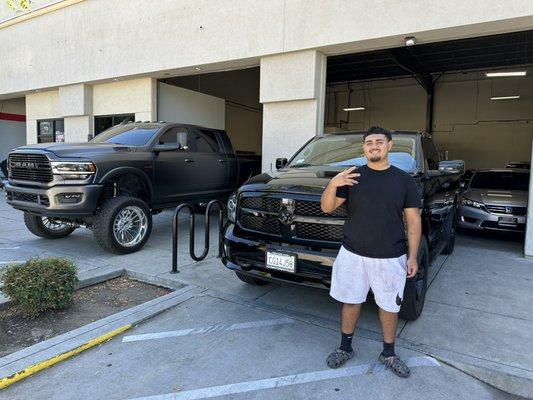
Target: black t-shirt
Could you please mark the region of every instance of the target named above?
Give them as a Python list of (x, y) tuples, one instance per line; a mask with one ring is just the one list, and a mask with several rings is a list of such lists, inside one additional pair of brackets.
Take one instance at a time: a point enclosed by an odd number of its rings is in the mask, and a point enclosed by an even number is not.
[(406, 254), (408, 248), (403, 219), (403, 208), (416, 208), (420, 206), (421, 200), (415, 180), (407, 173), (392, 165), (387, 170), (374, 170), (365, 165), (353, 171), (362, 174), (357, 179), (359, 183), (352, 186), (345, 186), (337, 188), (337, 197), (346, 198), (347, 208), (347, 218), (344, 228), (342, 245), (348, 250), (362, 256), (374, 258), (393, 258)]

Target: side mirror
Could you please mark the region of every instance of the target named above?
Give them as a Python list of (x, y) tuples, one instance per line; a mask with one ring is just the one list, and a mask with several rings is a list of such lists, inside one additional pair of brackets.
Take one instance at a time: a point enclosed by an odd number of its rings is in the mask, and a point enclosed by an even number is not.
[(464, 161), (460, 160), (445, 160), (447, 161), (443, 161), (439, 162), (439, 170), (446, 173), (464, 173), (465, 169), (465, 165)]
[(178, 151), (182, 148), (180, 144), (172, 143), (168, 144), (162, 144), (156, 145), (153, 149), (154, 152), (165, 152)]
[(287, 158), (277, 158), (276, 161), (276, 169), (280, 169), (284, 167), (287, 163), (288, 162)]

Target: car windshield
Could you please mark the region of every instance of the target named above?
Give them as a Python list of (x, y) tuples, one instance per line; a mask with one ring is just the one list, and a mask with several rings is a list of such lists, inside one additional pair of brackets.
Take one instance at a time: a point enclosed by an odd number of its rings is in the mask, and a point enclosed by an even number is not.
[(482, 172), (477, 172), (473, 177), (469, 188), (499, 190), (517, 190), (528, 191), (529, 173), (510, 172), (484, 171)]
[[(307, 166), (333, 166), (338, 167), (361, 166), (368, 163), (363, 151), (363, 134), (331, 134), (316, 139), (307, 144), (301, 151), (296, 154), (288, 166), (290, 168), (295, 168)], [(392, 136), (394, 144), (389, 154), (389, 162), (393, 165), (407, 172), (416, 172), (418, 169), (418, 164), (416, 158), (416, 141), (414, 135), (394, 134)]]
[(159, 130), (160, 126), (155, 124), (139, 126), (135, 126), (134, 124), (128, 124), (126, 125), (121, 125), (113, 127), (103, 132), (92, 139), (91, 142), (98, 143), (112, 143), (131, 146), (144, 146), (153, 136)]

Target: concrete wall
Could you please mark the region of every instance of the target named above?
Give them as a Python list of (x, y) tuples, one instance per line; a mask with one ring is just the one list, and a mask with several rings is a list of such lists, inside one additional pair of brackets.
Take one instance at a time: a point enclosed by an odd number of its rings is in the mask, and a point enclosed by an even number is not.
[[(443, 76), (436, 82), (433, 133), (436, 142), (441, 152), (448, 151), (448, 159), (464, 159), (468, 168), (503, 167), (510, 161), (530, 160), (530, 149), (533, 138), (533, 70), (529, 69), (527, 77), (488, 79), (481, 73), (452, 74)], [(391, 129), (425, 130), (426, 100), (425, 91), (411, 78), (357, 83), (349, 85), (352, 90), (350, 107), (362, 106), (367, 107), (365, 111), (342, 112), (348, 105), (348, 85), (336, 85), (328, 88), (326, 99), (326, 123), (327, 131), (332, 131), (334, 127), (346, 130), (363, 130), (373, 125), (381, 125)], [(518, 94), (522, 97), (518, 100), (498, 101), (491, 101), (489, 97)]]
[(208, 95), (179, 87), (159, 82), (158, 93), (158, 119), (169, 122), (175, 122), (193, 124), (218, 129), (225, 129), (225, 103), (224, 99)]
[(17, 99), (0, 101), (0, 161), (5, 159), (10, 150), (26, 144), (26, 125), (25, 121), (20, 121), (25, 115), (25, 98), (19, 98)]
[(62, 2), (65, 8), (49, 7), (50, 13), (35, 12), (36, 18), (20, 17), (20, 21), (7, 21), (0, 25), (0, 70), (0, 95), (14, 95), (25, 91), (81, 83), (96, 83), (102, 80), (143, 75), (162, 78), (167, 74), (176, 75), (196, 74), (195, 66), (202, 65), (205, 72), (256, 65), (260, 57), (315, 48), (326, 55), (399, 46), (406, 35), (416, 35), (418, 42), (423, 43), (511, 31), (531, 29), (533, 25), (533, 3), (529, 0), (516, 0), (502, 6), (501, 1), (465, 2), (461, 0), (440, 1), (436, 0), (402, 2), (395, 0), (330, 1), (310, 0), (222, 0), (214, 7), (211, 0), (160, 0), (156, 4), (142, 0), (88, 0)]
[(226, 99), (225, 116), (225, 128), (236, 151), (246, 151), (261, 155), (262, 147), (262, 129), (263, 107), (259, 100), (260, 71), (257, 67), (234, 71), (228, 71), (217, 73), (203, 74), (165, 79), (164, 82), (221, 98)]

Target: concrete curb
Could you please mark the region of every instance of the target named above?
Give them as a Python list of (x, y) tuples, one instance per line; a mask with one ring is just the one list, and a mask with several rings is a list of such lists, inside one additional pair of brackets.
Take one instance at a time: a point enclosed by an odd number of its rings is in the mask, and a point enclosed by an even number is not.
[(168, 294), (110, 316), (16, 352), (0, 359), (0, 388), (4, 388), (21, 379), (75, 355), (95, 345), (108, 340), (133, 326), (146, 320), (201, 293), (203, 289), (190, 285)]
[[(87, 271), (79, 272), (78, 277), (79, 281), (76, 290), (89, 286), (97, 284), (120, 276), (124, 274), (124, 268), (111, 266), (96, 268)], [(9, 299), (0, 294), (0, 310), (8, 308), (12, 303)]]

